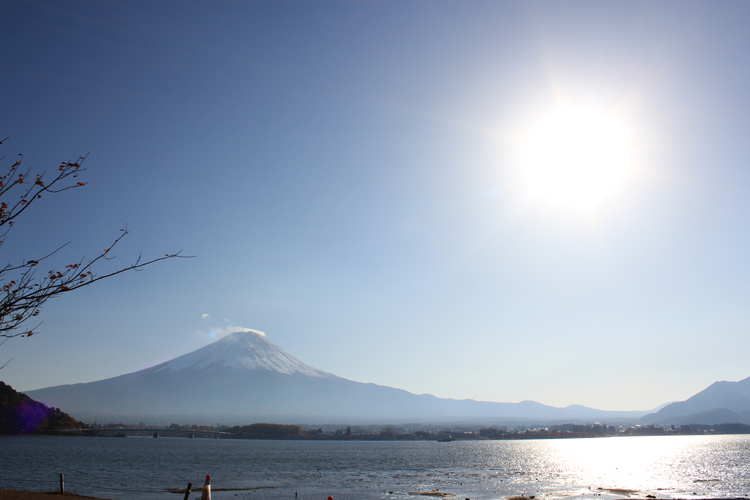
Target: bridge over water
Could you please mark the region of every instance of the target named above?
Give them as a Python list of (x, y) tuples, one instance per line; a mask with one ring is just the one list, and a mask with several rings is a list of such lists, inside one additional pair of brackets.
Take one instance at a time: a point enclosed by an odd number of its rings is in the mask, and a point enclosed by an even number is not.
[(124, 437), (129, 435), (134, 436), (175, 437), (183, 437), (192, 438), (196, 437), (213, 438), (229, 438), (235, 436), (232, 433), (220, 431), (213, 431), (182, 429), (159, 428), (137, 427), (131, 427), (125, 428), (122, 427), (118, 428), (76, 429), (67, 429), (61, 432), (73, 434), (88, 434), (102, 436), (111, 436)]

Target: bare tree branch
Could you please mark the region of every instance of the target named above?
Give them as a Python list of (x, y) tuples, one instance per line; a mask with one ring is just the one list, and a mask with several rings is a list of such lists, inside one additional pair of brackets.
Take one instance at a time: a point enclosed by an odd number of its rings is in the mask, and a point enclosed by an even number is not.
[[(29, 259), (19, 263), (9, 263), (0, 269), (0, 346), (10, 338), (33, 335), (41, 323), (29, 329), (25, 324), (40, 313), (40, 309), (49, 299), (129, 271), (138, 271), (147, 266), (160, 261), (176, 258), (192, 258), (178, 252), (143, 261), (141, 254), (131, 265), (101, 274), (94, 273), (94, 267), (97, 262), (113, 259), (111, 251), (129, 232), (126, 226), (114, 241), (94, 258), (87, 261), (83, 258), (58, 270), (51, 270), (39, 278), (36, 273), (39, 265), (66, 247), (67, 243), (37, 259)], [(81, 156), (75, 161), (61, 162), (54, 177), (50, 179), (46, 171), (31, 177), (31, 169), (22, 170), (23, 154), (17, 159), (0, 178), (0, 227), (6, 226), (0, 233), (0, 248), (19, 216), (44, 194), (57, 194), (67, 190), (85, 186), (84, 182), (74, 180), (85, 170), (81, 166), (88, 155)]]

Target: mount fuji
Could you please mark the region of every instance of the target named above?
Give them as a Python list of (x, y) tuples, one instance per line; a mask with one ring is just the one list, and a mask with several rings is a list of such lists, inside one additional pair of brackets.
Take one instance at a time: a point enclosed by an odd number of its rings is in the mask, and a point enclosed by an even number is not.
[(608, 412), (575, 405), (564, 408), (557, 408), (530, 401), (518, 403), (503, 403), (442, 399), (428, 394), (416, 395), (403, 390), (345, 379), (311, 366), (291, 355), (258, 332), (247, 331), (230, 334), (203, 348), (147, 369), (95, 382), (58, 386), (25, 392), (32, 398), (50, 406), (58, 407), (81, 420), (171, 422), (246, 424), (255, 422), (296, 423), (402, 423), (406, 422), (443, 423), (453, 422), (498, 423), (637, 419), (646, 412)]

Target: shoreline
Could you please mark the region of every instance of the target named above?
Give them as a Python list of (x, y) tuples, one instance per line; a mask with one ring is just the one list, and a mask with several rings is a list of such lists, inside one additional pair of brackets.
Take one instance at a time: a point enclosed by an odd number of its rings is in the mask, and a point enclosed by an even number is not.
[[(111, 500), (106, 498), (82, 495), (68, 492), (61, 495), (58, 491), (42, 492), (4, 488), (0, 488), (0, 500), (52, 500), (61, 496), (70, 499), (95, 500)], [(669, 498), (668, 500), (750, 500), (746, 497), (697, 497), (689, 498)], [(448, 499), (459, 498), (449, 493), (440, 492), (440, 494), (436, 495), (437, 491), (433, 492), (411, 493), (409, 495), (438, 496)], [(610, 500), (655, 500), (651, 497), (639, 497), (615, 496)], [(534, 500), (534, 496), (517, 495), (513, 496), (505, 497), (504, 500)], [(655, 499), (658, 500), (666, 500), (668, 499)]]
[(55, 498), (63, 497), (67, 499), (107, 500), (111, 500), (98, 497), (80, 495), (68, 492), (61, 494), (57, 491), (41, 492), (4, 488), (0, 488), (0, 500), (51, 500)]

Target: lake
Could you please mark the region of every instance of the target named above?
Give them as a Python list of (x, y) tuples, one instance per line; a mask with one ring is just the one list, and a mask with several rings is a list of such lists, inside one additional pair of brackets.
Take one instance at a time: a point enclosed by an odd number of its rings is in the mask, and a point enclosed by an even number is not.
[[(60, 472), (65, 474), (66, 489), (82, 494), (127, 500), (153, 499), (182, 500), (183, 496), (166, 490), (185, 487), (188, 482), (201, 486), (206, 474), (212, 474), (212, 488), (236, 488), (232, 491), (212, 491), (213, 499), (278, 500), (312, 500), (325, 500), (330, 494), (336, 500), (394, 500), (427, 498), (412, 493), (437, 490), (473, 500), (489, 500), (524, 494), (543, 499), (644, 496), (649, 493), (659, 498), (699, 498), (744, 497), (750, 495), (750, 435), (727, 435), (723, 436), (671, 436), (509, 441), (399, 442), (218, 440), (214, 439), (27, 436), (0, 436), (0, 487), (47, 491), (57, 489)], [(633, 494), (609, 489), (636, 490)]]

